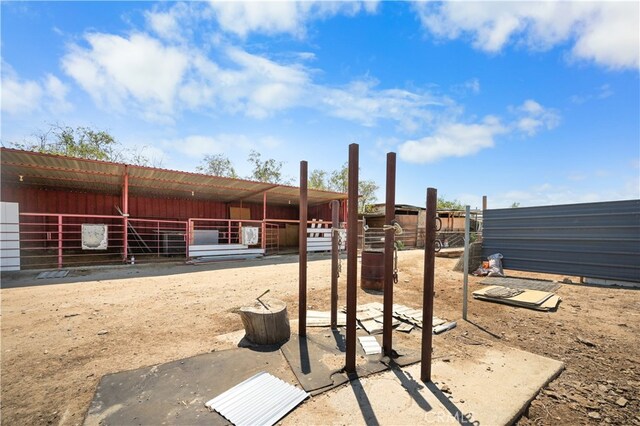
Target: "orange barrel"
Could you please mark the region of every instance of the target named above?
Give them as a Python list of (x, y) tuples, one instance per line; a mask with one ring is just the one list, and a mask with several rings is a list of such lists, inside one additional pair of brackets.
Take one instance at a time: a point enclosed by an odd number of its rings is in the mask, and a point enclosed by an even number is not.
[(384, 283), (384, 253), (381, 251), (362, 251), (361, 260), (361, 288), (365, 290), (370, 290), (383, 291)]

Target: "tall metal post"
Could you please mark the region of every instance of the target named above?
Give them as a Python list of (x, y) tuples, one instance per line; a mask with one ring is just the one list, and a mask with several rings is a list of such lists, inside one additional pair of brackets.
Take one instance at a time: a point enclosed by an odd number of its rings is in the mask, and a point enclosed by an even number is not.
[(346, 324), (346, 356), (345, 371), (348, 373), (355, 373), (356, 367), (356, 320), (357, 298), (357, 248), (358, 226), (357, 214), (358, 204), (359, 154), (359, 145), (354, 143), (349, 145), (348, 180), (348, 218), (347, 222), (348, 226), (347, 243), (347, 301)]
[(58, 215), (58, 269), (61, 269), (63, 265), (63, 217), (62, 215)]
[(470, 207), (468, 204), (465, 208), (465, 228), (464, 251), (464, 256), (463, 260), (464, 264), (463, 292), (463, 319), (467, 320), (468, 287), (469, 258), (470, 227)]
[(485, 194), (482, 198), (482, 211), (487, 210), (487, 197)]
[(128, 206), (129, 202), (128, 198), (129, 182), (128, 166), (125, 166), (125, 170), (123, 186), (122, 194), (123, 212), (123, 261), (126, 262), (128, 255), (128, 221), (129, 213)]
[(340, 202), (336, 200), (331, 202), (332, 220), (332, 247), (331, 251), (332, 255), (331, 264), (331, 328), (337, 328), (338, 292), (339, 255), (339, 234), (340, 222), (339, 218), (340, 212)]
[(385, 231), (384, 254), (384, 275), (383, 318), (383, 352), (387, 357), (392, 357), (392, 334), (393, 320), (392, 316), (393, 310), (393, 288), (394, 284), (393, 279), (393, 263), (394, 253), (395, 231), (392, 225), (395, 218), (395, 194), (396, 162), (396, 154), (390, 151), (387, 155), (386, 184), (385, 217), (385, 223), (388, 227)]
[(426, 211), (424, 270), (423, 313), (422, 341), (421, 360), (421, 381), (426, 382), (431, 381), (432, 339), (433, 311), (434, 283), (435, 257), (436, 210), (437, 200), (437, 190), (434, 188), (427, 188)]
[(303, 337), (306, 336), (307, 293), (307, 200), (307, 177), (308, 169), (306, 161), (300, 161), (300, 184), (299, 229), (299, 336)]
[(261, 227), (262, 236), (261, 247), (265, 252), (266, 254), (266, 212), (267, 210), (266, 205), (267, 199), (267, 195), (266, 191), (264, 192), (263, 193), (263, 217)]

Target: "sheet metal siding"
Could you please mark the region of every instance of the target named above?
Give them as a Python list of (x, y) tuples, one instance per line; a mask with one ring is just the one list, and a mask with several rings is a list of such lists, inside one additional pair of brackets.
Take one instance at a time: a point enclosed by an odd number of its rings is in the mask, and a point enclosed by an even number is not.
[(509, 269), (562, 274), (586, 277), (640, 282), (640, 200), (537, 207), (486, 210), (484, 214), (483, 237), (483, 257), (498, 252), (504, 255), (503, 266)]
[(206, 406), (217, 411), (228, 420), (236, 425), (273, 425), (310, 395), (306, 392), (277, 378), (265, 372), (261, 372), (237, 385), (215, 398), (207, 402)]

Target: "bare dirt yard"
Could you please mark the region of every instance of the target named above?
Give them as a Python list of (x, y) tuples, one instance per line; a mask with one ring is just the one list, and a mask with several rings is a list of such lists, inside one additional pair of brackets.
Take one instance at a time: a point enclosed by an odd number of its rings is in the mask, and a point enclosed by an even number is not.
[[(3, 277), (1, 296), (1, 419), (5, 425), (59, 424), (66, 425), (81, 424), (100, 378), (105, 374), (167, 362), (219, 349), (223, 343), (214, 337), (243, 328), (237, 310), (268, 289), (271, 296), (287, 301), (290, 318), (297, 318), (298, 256), (282, 256), (253, 261), (194, 266), (184, 265), (140, 265), (102, 270), (74, 270), (67, 278), (58, 280), (36, 280), (34, 273), (22, 273), (17, 277)], [(437, 258), (436, 263), (435, 315), (458, 322), (458, 327), (435, 339), (436, 353), (439, 340), (460, 344), (490, 344), (496, 342), (563, 361), (567, 369), (534, 400), (527, 416), (520, 419), (519, 424), (583, 424), (601, 422), (613, 424), (640, 424), (640, 291), (620, 288), (603, 288), (565, 283), (557, 292), (563, 299), (557, 311), (548, 313), (474, 300), (469, 302), (469, 322), (461, 322), (462, 274), (451, 271), (456, 259)], [(419, 308), (422, 298), (423, 251), (402, 251), (399, 258), (400, 278), (394, 293), (395, 302)], [(330, 262), (328, 255), (310, 256), (308, 276), (308, 308), (316, 310), (329, 310)], [(382, 301), (382, 295), (359, 291), (358, 303)], [(508, 275), (559, 280), (563, 277), (508, 271)], [(344, 303), (345, 274), (340, 279), (340, 304)], [(481, 278), (470, 277), (470, 291), (478, 289)], [(322, 417), (308, 422), (322, 425)]]

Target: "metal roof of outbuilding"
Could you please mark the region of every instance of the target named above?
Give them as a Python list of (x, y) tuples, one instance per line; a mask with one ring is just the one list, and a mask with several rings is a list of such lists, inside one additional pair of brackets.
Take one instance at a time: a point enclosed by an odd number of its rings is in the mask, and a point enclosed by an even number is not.
[[(33, 186), (119, 194), (122, 189), (125, 172), (129, 174), (129, 194), (174, 198), (186, 198), (207, 199), (225, 202), (241, 201), (259, 203), (263, 202), (263, 193), (267, 192), (267, 203), (278, 205), (299, 205), (299, 188), (293, 186), (215, 176), (197, 173), (78, 158), (5, 148), (0, 148), (0, 164), (3, 183), (17, 183)], [(309, 189), (308, 194), (308, 205), (314, 205), (336, 200), (346, 199), (348, 195), (341, 193)]]

